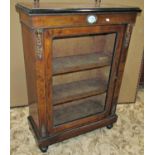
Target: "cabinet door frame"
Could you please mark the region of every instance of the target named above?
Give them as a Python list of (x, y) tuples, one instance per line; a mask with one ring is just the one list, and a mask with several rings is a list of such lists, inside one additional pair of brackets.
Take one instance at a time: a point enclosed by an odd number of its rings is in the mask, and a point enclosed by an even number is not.
[[(126, 25), (121, 24), (123, 25), (113, 25), (93, 26), (76, 27), (68, 28), (58, 28), (44, 29), (44, 50), (46, 57), (44, 58), (45, 60), (45, 68), (46, 88), (46, 114), (48, 130), (51, 134), (58, 132), (64, 131), (65, 130), (74, 128), (91, 123), (99, 121), (112, 115), (111, 111), (112, 109), (113, 99), (115, 87), (117, 81), (118, 75), (119, 62), (120, 62), (121, 55), (123, 44), (124, 37), (126, 28)], [(104, 33), (116, 33), (116, 37), (114, 51), (113, 55), (112, 62), (108, 87), (106, 101), (105, 105), (106, 104), (104, 112), (91, 116), (70, 122), (61, 125), (55, 126), (53, 126), (53, 118), (51, 117), (53, 114), (52, 95), (52, 61), (51, 61), (53, 57), (52, 52), (52, 48), (53, 38), (58, 37), (62, 37), (81, 36), (91, 34), (102, 34)], [(116, 101), (117, 103), (116, 98), (118, 98), (118, 93), (117, 96), (115, 94), (115, 103)], [(120, 82), (118, 86), (116, 87), (120, 87)], [(113, 114), (114, 116), (114, 111)]]

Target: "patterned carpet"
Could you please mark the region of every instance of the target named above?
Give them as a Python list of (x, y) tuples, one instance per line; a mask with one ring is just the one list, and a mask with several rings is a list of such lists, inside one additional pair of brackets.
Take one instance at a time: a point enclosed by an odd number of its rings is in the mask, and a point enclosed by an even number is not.
[[(139, 90), (137, 95), (137, 99), (135, 104), (124, 104), (118, 105), (117, 112), (119, 118), (117, 122), (111, 130), (104, 128), (99, 129), (77, 137), (66, 140), (60, 143), (55, 144), (50, 146), (47, 153), (44, 153), (44, 155), (143, 155), (144, 153), (143, 147), (144, 143), (144, 139), (143, 134), (144, 132), (143, 127), (143, 116), (144, 104), (143, 100), (144, 98), (144, 94), (143, 90)], [(11, 155), (42, 155), (42, 154), (35, 144), (35, 141), (28, 127), (27, 119), (28, 113), (28, 107), (24, 108), (17, 108), (11, 109)]]

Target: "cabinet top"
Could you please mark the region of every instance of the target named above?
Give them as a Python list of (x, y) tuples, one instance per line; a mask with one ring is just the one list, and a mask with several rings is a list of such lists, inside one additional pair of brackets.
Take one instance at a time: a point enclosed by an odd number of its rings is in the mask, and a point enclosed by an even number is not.
[(26, 2), (24, 3), (18, 3), (16, 4), (16, 8), (30, 15), (42, 14), (46, 14), (63, 13), (84, 13), (107, 12), (141, 12), (141, 9), (137, 7), (125, 6), (121, 5), (117, 6), (109, 4), (101, 3), (100, 4), (96, 3), (74, 3), (76, 2), (68, 3), (48, 3), (42, 3), (44, 2), (34, 3)]

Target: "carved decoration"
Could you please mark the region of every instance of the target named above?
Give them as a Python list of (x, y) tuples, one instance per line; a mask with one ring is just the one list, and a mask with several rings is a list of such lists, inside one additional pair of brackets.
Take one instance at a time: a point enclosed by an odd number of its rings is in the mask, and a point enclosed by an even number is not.
[(125, 36), (124, 47), (127, 48), (128, 47), (131, 36), (132, 28), (133, 28), (133, 24), (128, 24), (127, 27)]
[(42, 40), (43, 36), (42, 37), (43, 33), (43, 30), (41, 29), (37, 29), (35, 33), (36, 35), (36, 50), (35, 48), (36, 54), (36, 58), (40, 60), (42, 59), (43, 55), (43, 42), (42, 44), (43, 40), (42, 42), (43, 38)]

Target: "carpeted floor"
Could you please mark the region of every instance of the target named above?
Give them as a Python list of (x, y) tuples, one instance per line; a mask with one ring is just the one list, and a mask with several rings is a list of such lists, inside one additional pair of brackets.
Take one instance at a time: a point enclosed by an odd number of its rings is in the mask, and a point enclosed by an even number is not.
[[(118, 105), (117, 112), (119, 118), (118, 119), (117, 123), (115, 123), (113, 129), (109, 130), (105, 128), (101, 128), (96, 130), (62, 142), (50, 146), (47, 153), (44, 155), (143, 155), (144, 153), (143, 147), (144, 143), (144, 139), (143, 134), (144, 133), (143, 126), (143, 119), (144, 101), (143, 103), (144, 98), (144, 94), (143, 90), (139, 90), (137, 95), (137, 99), (135, 104), (124, 104)], [(16, 108), (11, 110), (11, 155), (40, 155), (42, 154), (36, 145), (34, 138), (29, 130), (27, 120), (28, 112), (28, 108)]]

